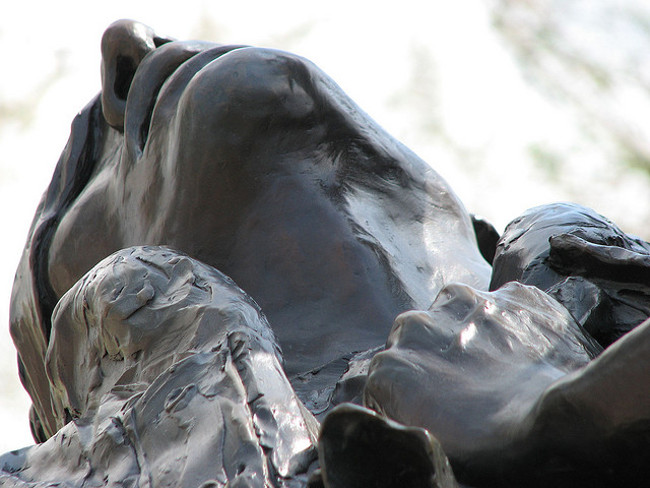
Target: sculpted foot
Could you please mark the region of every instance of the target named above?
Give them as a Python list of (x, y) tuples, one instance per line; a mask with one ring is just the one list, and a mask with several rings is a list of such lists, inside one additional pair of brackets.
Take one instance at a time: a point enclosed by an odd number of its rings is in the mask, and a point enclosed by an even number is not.
[(171, 484), (191, 488), (208, 481), (213, 486), (284, 486), (285, 480), (306, 479), (307, 471), (316, 456), (317, 422), (298, 400), (282, 369), (280, 353), (272, 331), (257, 305), (225, 275), (181, 253), (159, 247), (136, 247), (117, 252), (96, 266), (62, 298), (54, 314), (52, 337), (47, 355), (47, 368), (58, 432), (44, 443), (3, 458), (5, 474), (17, 487), (31, 481), (66, 482), (76, 487), (88, 483), (130, 482), (140, 486)]

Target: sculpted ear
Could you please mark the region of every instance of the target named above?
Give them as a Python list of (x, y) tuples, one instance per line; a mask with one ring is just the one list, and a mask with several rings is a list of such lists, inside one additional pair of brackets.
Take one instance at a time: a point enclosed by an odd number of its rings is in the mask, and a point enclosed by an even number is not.
[(107, 123), (119, 131), (123, 131), (127, 95), (136, 70), (145, 55), (157, 47), (170, 41), (169, 39), (156, 36), (153, 29), (143, 24), (130, 20), (119, 20), (109, 26), (103, 35), (101, 44), (102, 60), (101, 70), (102, 84), (102, 105), (103, 113)]

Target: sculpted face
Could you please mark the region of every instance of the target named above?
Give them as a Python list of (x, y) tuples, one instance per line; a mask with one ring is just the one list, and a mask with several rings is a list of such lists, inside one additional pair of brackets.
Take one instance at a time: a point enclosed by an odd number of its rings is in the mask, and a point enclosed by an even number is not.
[[(396, 481), (400, 486), (457, 488), (445, 451), (461, 481), (472, 486), (636, 486), (647, 477), (650, 357), (650, 322), (639, 323), (650, 313), (648, 277), (650, 246), (579, 206), (563, 204), (533, 209), (509, 225), (494, 252), (495, 230), (471, 218), (445, 182), (425, 163), (378, 127), (318, 68), (303, 58), (277, 50), (168, 40), (135, 22), (119, 21), (106, 30), (102, 43), (102, 93), (74, 119), (71, 136), (35, 217), (12, 292), (11, 331), (18, 350), (21, 378), (33, 401), (32, 429), (40, 444), (0, 457), (0, 481), (24, 488), (38, 481), (82, 487), (92, 485), (340, 488)], [(342, 405), (325, 417), (319, 435), (316, 416), (353, 399), (409, 427), (397, 424), (358, 406)], [(474, 227), (495, 273), (480, 255)]]
[[(478, 251), (470, 217), (446, 183), (424, 162), (382, 130), (345, 95), (337, 85), (308, 60), (276, 50), (193, 42), (169, 42), (138, 23), (123, 21), (110, 26), (103, 39), (103, 85), (100, 105), (91, 105), (74, 124), (72, 137), (59, 165), (60, 185), (49, 188), (44, 210), (36, 220), (22, 275), (13, 291), (16, 297), (33, 297), (33, 307), (43, 315), (36, 318), (16, 306), (11, 325), (24, 364), (25, 384), (34, 397), (38, 417), (45, 417), (49, 436), (54, 432), (46, 384), (39, 380), (44, 354), (49, 335), (49, 316), (59, 298), (99, 261), (117, 250), (136, 245), (162, 245), (181, 250), (233, 278), (263, 309), (282, 348), (285, 368), (290, 378), (349, 355), (383, 345), (395, 315), (407, 309), (428, 307), (440, 288), (449, 282), (462, 282), (481, 289), (487, 288), (490, 268)], [(29, 267), (30, 260), (39, 262), (36, 271)]]
[(429, 310), (407, 312), (396, 319), (385, 350), (373, 357), (364, 394), (364, 404), (403, 424), (424, 427), (440, 441), (453, 466), (457, 478), (470, 486), (611, 486), (633, 484), (648, 472), (641, 465), (647, 454), (647, 417), (650, 410), (650, 400), (643, 385), (650, 371), (649, 361), (643, 358), (650, 348), (650, 321), (646, 321), (605, 351), (574, 320), (565, 308), (538, 288), (511, 282), (492, 292), (481, 292), (462, 285), (451, 285), (443, 289)]
[(428, 311), (411, 311), (398, 316), (387, 341), (387, 350), (378, 354), (372, 361), (365, 402), (373, 408), (408, 425), (423, 425), (442, 442), (448, 455), (461, 463), (478, 462), (486, 451), (491, 454), (500, 446), (507, 453), (507, 442), (514, 442), (508, 432), (510, 424), (519, 426), (545, 387), (568, 373), (586, 364), (600, 352), (600, 348), (583, 335), (566, 310), (538, 289), (510, 283), (496, 292), (480, 292), (463, 285), (450, 285), (443, 289)]
[(70, 486), (105, 484), (196, 486), (272, 486), (280, 478), (302, 479), (314, 457), (318, 423), (296, 398), (282, 369), (279, 349), (269, 326), (258, 306), (230, 280), (213, 268), (175, 251), (157, 247), (136, 247), (123, 250), (101, 261), (63, 296), (54, 312), (53, 327), (46, 359), (57, 433), (41, 444), (3, 457), (0, 483), (9, 482), (21, 487), (35, 479), (64, 482)]
[[(59, 225), (49, 252), (49, 275), (56, 295), (62, 295), (78, 278), (110, 250), (138, 244), (164, 244), (182, 250), (228, 274), (260, 303), (285, 347), (288, 370), (301, 373), (334, 357), (309, 351), (301, 345), (324, 341), (342, 353), (376, 344), (378, 336), (385, 336), (393, 316), (402, 309), (428, 304), (441, 285), (451, 280), (485, 288), (489, 269), (478, 254), (472, 228), (464, 208), (439, 176), (370, 120), (313, 64), (292, 54), (265, 49), (172, 42), (151, 51), (138, 66), (127, 96), (123, 134), (117, 137), (118, 151), (102, 162), (101, 168)], [(79, 235), (111, 236), (101, 249), (88, 248), (79, 255)], [(344, 344), (332, 344), (329, 338), (344, 328), (353, 331)], [(286, 329), (295, 321), (313, 324), (304, 327), (299, 341)], [(101, 214), (91, 222), (82, 215)]]

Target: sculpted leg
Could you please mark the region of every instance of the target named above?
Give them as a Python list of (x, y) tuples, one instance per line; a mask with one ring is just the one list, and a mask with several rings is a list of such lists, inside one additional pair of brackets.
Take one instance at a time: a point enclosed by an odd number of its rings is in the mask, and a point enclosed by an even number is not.
[[(626, 235), (594, 213), (566, 203), (535, 209), (509, 225), (495, 250), (495, 230), (469, 215), (442, 177), (368, 118), (315, 64), (280, 50), (167, 40), (134, 22), (119, 22), (108, 29), (103, 44), (103, 93), (77, 117), (71, 137), (33, 222), (12, 295), (11, 328), (21, 359), (21, 378), (33, 399), (32, 422), (39, 445), (0, 457), (1, 481), (10, 486), (65, 482), (72, 485), (304, 486), (313, 467), (317, 423), (305, 407), (324, 415), (332, 404), (358, 398), (370, 366), (364, 401), (370, 407), (405, 424), (428, 428), (441, 442), (461, 480), (476, 486), (593, 486), (647, 482), (648, 396), (648, 339), (650, 304), (648, 280), (650, 245)], [(339, 478), (337, 469), (311, 478), (315, 486), (374, 485), (397, 473), (412, 486), (434, 486), (436, 472), (455, 485), (427, 432), (405, 430), (370, 413), (343, 406), (324, 428), (320, 455), (352, 476)], [(379, 354), (395, 316), (407, 310), (427, 308), (437, 295), (429, 311), (400, 314), (390, 333), (387, 350)], [(254, 301), (215, 268), (233, 277), (263, 307), (269, 322)], [(139, 245), (170, 245), (188, 255), (162, 248)], [(358, 472), (353, 468), (355, 455), (364, 463)], [(490, 293), (488, 259), (494, 266)], [(386, 456), (383, 443), (400, 454)], [(383, 469), (365, 469), (378, 459)]]
[(46, 358), (54, 403), (61, 430), (44, 444), (3, 456), (4, 478), (18, 484), (35, 480), (69, 483), (75, 487), (96, 478), (97, 482), (133, 482), (141, 486), (169, 484), (194, 487), (209, 481), (215, 486), (265, 486), (299, 481), (315, 457), (314, 443), (318, 424), (297, 399), (283, 373), (279, 351), (270, 328), (256, 304), (224, 275), (179, 253), (160, 248), (132, 248), (117, 253), (100, 263), (64, 296), (56, 310), (51, 344)]
[(397, 317), (387, 344), (388, 349), (375, 357), (371, 365), (364, 401), (370, 407), (402, 423), (426, 428), (440, 441), (460, 481), (475, 483), (499, 480), (503, 469), (511, 465), (526, 444), (529, 427), (525, 421), (543, 391), (556, 380), (585, 365), (600, 351), (599, 347), (585, 337), (566, 310), (538, 289), (510, 283), (495, 293), (479, 292), (462, 285), (451, 285), (443, 289), (428, 312), (408, 312)]
[(102, 47), (104, 71), (102, 93), (78, 121), (33, 224), (14, 288), (11, 317), (13, 336), (24, 364), (24, 383), (34, 402), (34, 425), (40, 424), (37, 440), (45, 440), (56, 432), (44, 367), (54, 305), (87, 271), (116, 250), (139, 245), (165, 245), (177, 249), (231, 276), (262, 307), (284, 353), (284, 369), (290, 377), (304, 376), (363, 351), (383, 346), (395, 315), (407, 310), (426, 307), (445, 283), (459, 282), (487, 290), (490, 268), (479, 252), (470, 216), (450, 187), (432, 168), (379, 127), (318, 67), (302, 57), (278, 50), (163, 39), (138, 23), (120, 22), (108, 28)]

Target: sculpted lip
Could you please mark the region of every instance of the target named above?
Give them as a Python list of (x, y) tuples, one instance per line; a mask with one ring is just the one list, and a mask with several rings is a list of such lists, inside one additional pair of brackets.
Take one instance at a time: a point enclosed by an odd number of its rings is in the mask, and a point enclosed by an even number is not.
[(147, 141), (151, 122), (154, 112), (164, 116), (164, 111), (175, 110), (176, 103), (182, 91), (194, 74), (211, 61), (229, 52), (247, 46), (235, 45), (216, 45), (211, 43), (196, 41), (181, 42), (177, 41), (162, 45), (148, 54), (139, 66), (135, 74), (128, 93), (125, 118), (125, 135), (127, 151), (132, 162), (141, 156)]

